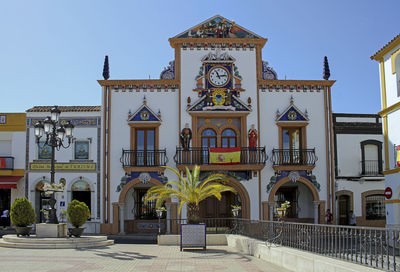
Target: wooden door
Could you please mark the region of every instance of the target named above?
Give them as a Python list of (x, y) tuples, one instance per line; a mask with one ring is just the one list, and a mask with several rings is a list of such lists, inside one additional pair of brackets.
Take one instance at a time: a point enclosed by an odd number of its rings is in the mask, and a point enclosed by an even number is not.
[(340, 196), (339, 197), (338, 205), (339, 211), (339, 224), (342, 225), (348, 225), (349, 223), (350, 202), (350, 197), (347, 195), (342, 195)]

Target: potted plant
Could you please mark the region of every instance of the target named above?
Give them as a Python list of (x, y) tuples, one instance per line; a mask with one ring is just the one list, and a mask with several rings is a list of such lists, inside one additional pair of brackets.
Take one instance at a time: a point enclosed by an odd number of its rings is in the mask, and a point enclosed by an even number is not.
[(49, 211), (45, 209), (40, 210), (41, 214), (42, 213), (44, 221), (46, 222), (44, 223), (48, 223), (49, 217)]
[(281, 207), (276, 209), (279, 217), (282, 218), (285, 216), (286, 216), (287, 209), (290, 207), (290, 203), (289, 201), (285, 201), (285, 202), (281, 204)]
[[(167, 182), (165, 185), (151, 187), (145, 196), (145, 203), (151, 200), (156, 200), (156, 207), (161, 207), (165, 200), (169, 198), (174, 198), (180, 201), (178, 212), (180, 214), (184, 204), (186, 204), (187, 212), (187, 220), (188, 224), (181, 225), (181, 250), (184, 243), (183, 241), (194, 241), (192, 246), (201, 246), (205, 248), (206, 235), (205, 231), (206, 229), (204, 223), (202, 226), (194, 225), (200, 223), (200, 214), (199, 203), (203, 200), (211, 196), (215, 196), (219, 200), (221, 200), (222, 194), (220, 193), (230, 191), (236, 193), (234, 188), (219, 183), (216, 181), (227, 181), (228, 179), (226, 175), (222, 174), (214, 174), (209, 176), (202, 181), (199, 177), (200, 173), (200, 166), (195, 165), (192, 171), (186, 168), (186, 177), (184, 177), (175, 169), (166, 166), (164, 167), (174, 172), (179, 180)], [(184, 230), (187, 228), (192, 228), (202, 232), (198, 235), (199, 239), (194, 239), (192, 231), (188, 231), (190, 240), (184, 237)], [(195, 241), (202, 241), (201, 244), (196, 244)]]
[(33, 208), (31, 203), (25, 198), (17, 198), (14, 202), (11, 208), (10, 217), (12, 223), (15, 227), (18, 238), (20, 235), (25, 236), (29, 236), (32, 229), (32, 227), (27, 227), (32, 224), (36, 222), (36, 216)]
[(241, 206), (237, 205), (231, 205), (232, 209), (232, 213), (234, 217), (237, 217), (239, 214), (240, 209), (241, 211)]
[(74, 228), (68, 228), (69, 233), (69, 237), (73, 236), (77, 237), (81, 236), (85, 228), (81, 228), (81, 227), (90, 217), (90, 211), (87, 205), (83, 202), (81, 202), (77, 200), (72, 200), (68, 205), (67, 211), (68, 219), (68, 220)]

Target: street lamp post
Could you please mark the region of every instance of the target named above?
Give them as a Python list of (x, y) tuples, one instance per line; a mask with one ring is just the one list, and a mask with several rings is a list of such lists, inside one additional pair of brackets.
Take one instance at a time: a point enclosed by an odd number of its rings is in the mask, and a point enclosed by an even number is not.
[[(51, 147), (51, 168), (50, 172), (51, 176), (51, 185), (55, 184), (55, 150), (59, 150), (62, 148), (60, 147), (67, 148), (70, 146), (73, 134), (74, 125), (69, 121), (66, 122), (66, 124), (62, 125), (59, 119), (61, 112), (58, 108), (58, 106), (54, 106), (50, 111), (51, 115), (47, 117), (44, 121), (40, 121), (35, 124), (34, 129), (37, 145), (41, 138), (45, 134), (46, 139), (44, 145)], [(55, 194), (54, 190), (51, 197), (49, 201), (50, 206), (49, 215), (49, 223), (54, 224), (58, 224), (58, 222), (55, 205), (56, 203)], [(66, 136), (68, 140), (68, 145), (64, 145), (64, 137)]]

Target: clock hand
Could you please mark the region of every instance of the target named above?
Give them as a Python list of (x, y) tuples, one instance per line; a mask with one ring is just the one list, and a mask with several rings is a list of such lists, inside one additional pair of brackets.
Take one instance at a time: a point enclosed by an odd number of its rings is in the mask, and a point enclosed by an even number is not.
[(215, 70), (216, 73), (218, 78), (220, 78), (220, 76), (217, 70)]
[(220, 75), (220, 77), (227, 77), (226, 73), (225, 75)]

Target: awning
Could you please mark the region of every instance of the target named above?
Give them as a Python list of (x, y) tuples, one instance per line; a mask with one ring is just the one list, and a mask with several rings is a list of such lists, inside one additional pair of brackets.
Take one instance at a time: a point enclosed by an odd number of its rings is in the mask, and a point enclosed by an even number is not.
[(0, 189), (6, 189), (17, 188), (17, 182), (24, 176), (0, 176)]

